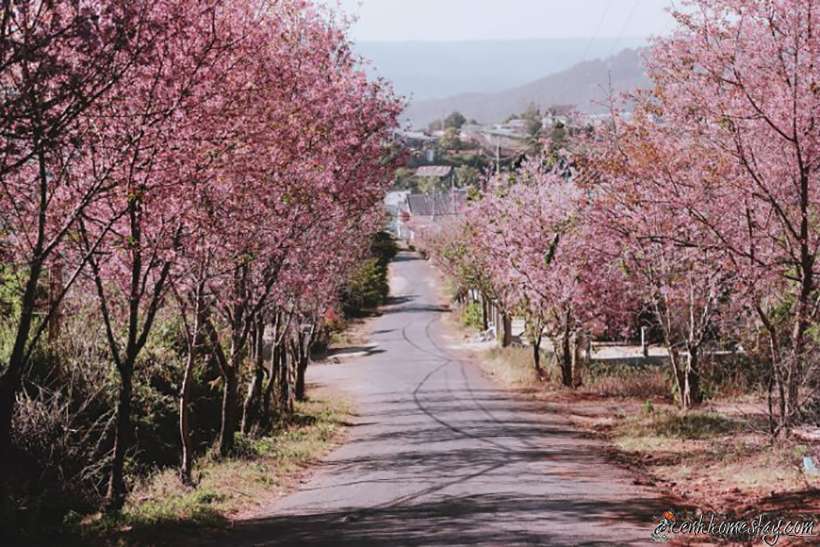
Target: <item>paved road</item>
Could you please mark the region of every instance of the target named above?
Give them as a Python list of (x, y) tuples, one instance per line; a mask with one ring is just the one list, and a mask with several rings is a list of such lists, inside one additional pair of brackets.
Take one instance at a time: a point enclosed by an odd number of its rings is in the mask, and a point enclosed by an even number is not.
[(639, 490), (621, 470), (604, 462), (595, 443), (578, 435), (559, 417), (494, 386), (479, 370), (456, 352), (447, 348), (448, 340), (441, 322), (444, 311), (439, 305), (429, 264), (405, 251), (392, 266), (393, 302), (372, 325), (371, 342), (378, 345), (368, 355), (351, 359), (342, 364), (318, 366), (309, 369), (310, 381), (337, 386), (350, 394), (356, 402), (359, 415), (346, 443), (331, 454), (310, 481), (269, 509), (270, 515), (237, 526), (224, 545), (296, 545), (392, 546), (407, 545), (648, 545), (654, 517), (666, 508), (648, 492)]

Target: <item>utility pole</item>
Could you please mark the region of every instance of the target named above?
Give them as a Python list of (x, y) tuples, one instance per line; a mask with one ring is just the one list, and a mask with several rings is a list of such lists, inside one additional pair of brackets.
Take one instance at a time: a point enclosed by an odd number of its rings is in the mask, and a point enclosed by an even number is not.
[(496, 135), (496, 162), (497, 166), (496, 170), (496, 174), (500, 174), (500, 137)]
[(455, 184), (456, 172), (454, 167), (450, 175), (451, 191), (450, 193), (451, 209), (451, 214), (455, 215), (456, 211), (455, 200)]

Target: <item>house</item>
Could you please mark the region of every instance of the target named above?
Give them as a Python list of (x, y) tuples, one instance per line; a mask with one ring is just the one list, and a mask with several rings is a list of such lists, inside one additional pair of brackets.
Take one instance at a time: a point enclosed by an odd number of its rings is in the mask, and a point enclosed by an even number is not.
[(398, 130), (394, 133), (397, 141), (410, 148), (422, 148), (436, 144), (435, 143), (436, 139), (420, 131), (408, 131)]
[(529, 131), (529, 121), (521, 118), (517, 118), (508, 121), (503, 127), (514, 133), (518, 135), (527, 135)]
[(416, 230), (432, 227), (446, 220), (462, 214), (467, 202), (467, 190), (454, 190), (445, 192), (437, 192), (429, 194), (412, 194), (407, 197), (407, 210), (400, 214), (405, 226), (410, 226), (405, 239), (413, 241)]

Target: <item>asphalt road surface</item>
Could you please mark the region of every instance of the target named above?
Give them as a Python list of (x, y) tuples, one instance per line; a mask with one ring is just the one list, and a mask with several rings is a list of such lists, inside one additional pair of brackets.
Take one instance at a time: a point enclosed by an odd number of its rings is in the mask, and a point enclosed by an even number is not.
[(264, 511), (264, 516), (238, 525), (221, 543), (227, 545), (453, 546), (458, 545), (651, 545), (650, 535), (664, 506), (657, 496), (635, 485), (625, 472), (606, 462), (598, 444), (577, 434), (559, 415), (497, 387), (456, 349), (441, 322), (445, 309), (440, 305), (430, 264), (404, 251), (392, 266), (392, 301), (372, 324), (370, 335), (371, 348), (363, 356), (347, 358), (343, 364), (311, 365), (308, 380), (342, 389), (355, 401), (358, 415), (345, 443), (330, 454), (311, 479)]

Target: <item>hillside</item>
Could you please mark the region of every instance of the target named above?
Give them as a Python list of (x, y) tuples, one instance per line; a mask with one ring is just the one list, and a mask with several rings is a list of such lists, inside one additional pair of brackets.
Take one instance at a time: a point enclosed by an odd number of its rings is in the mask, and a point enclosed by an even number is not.
[(531, 82), (546, 75), (565, 70), (587, 59), (606, 58), (626, 48), (637, 48), (646, 44), (643, 38), (601, 38), (595, 39), (545, 39), (444, 42), (362, 42), (354, 44), (355, 51), (371, 62), (367, 70), (372, 75), (380, 75), (393, 82), (397, 92), (415, 101), (445, 98), (462, 93), (493, 93)]
[(531, 102), (543, 108), (555, 105), (574, 105), (580, 112), (597, 113), (607, 110), (604, 104), (608, 96), (611, 76), (612, 88), (616, 93), (648, 85), (648, 80), (642, 67), (639, 50), (628, 49), (606, 59), (582, 62), (570, 68), (520, 86), (493, 93), (465, 93), (442, 99), (411, 102), (404, 115), (414, 126), (421, 127), (457, 109), (468, 118), (473, 118), (482, 123), (500, 122), (512, 114), (524, 111)]

